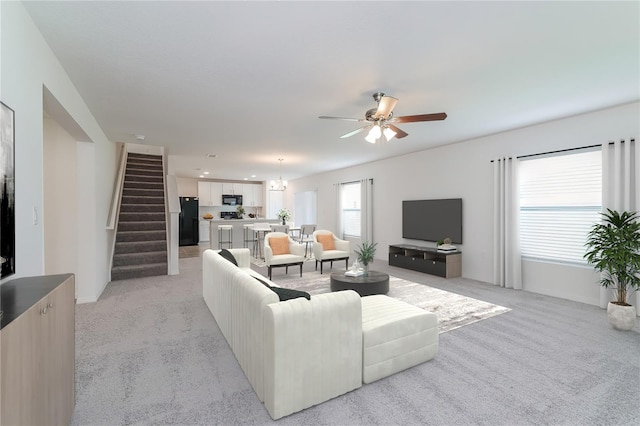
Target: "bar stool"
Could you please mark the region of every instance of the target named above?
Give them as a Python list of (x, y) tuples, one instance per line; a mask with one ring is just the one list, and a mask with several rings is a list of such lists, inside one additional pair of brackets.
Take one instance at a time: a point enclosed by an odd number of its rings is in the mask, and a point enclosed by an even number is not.
[(252, 249), (255, 257), (257, 246), (257, 238), (256, 233), (254, 230), (254, 224), (244, 224), (243, 227), (244, 241), (243, 248), (249, 248), (251, 253)]
[(233, 225), (218, 225), (218, 237), (219, 247), (221, 250), (223, 244), (228, 244), (228, 248), (232, 248), (233, 234)]

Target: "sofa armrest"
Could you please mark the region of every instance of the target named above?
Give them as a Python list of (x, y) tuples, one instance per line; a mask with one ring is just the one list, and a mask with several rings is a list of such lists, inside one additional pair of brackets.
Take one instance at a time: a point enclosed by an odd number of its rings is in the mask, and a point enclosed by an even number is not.
[(277, 419), (320, 403), (360, 387), (362, 383), (362, 312), (360, 296), (353, 290), (311, 296), (311, 300), (300, 298), (267, 305), (263, 308), (264, 362), (264, 404), (272, 418)]
[(316, 259), (322, 259), (323, 245), (318, 242), (314, 241), (312, 244), (312, 251)]
[(273, 259), (273, 252), (270, 246), (269, 245), (265, 245), (263, 246), (264, 254), (264, 259), (267, 265), (269, 265), (270, 264), (272, 259)]
[(334, 242), (336, 249), (336, 250), (345, 251), (349, 253), (350, 253), (350, 242), (345, 240), (337, 239), (337, 237), (334, 241)]
[(239, 268), (251, 268), (251, 261), (250, 250), (247, 248), (236, 248), (228, 250), (233, 254), (236, 259)]
[(302, 245), (292, 240), (291, 240), (289, 244), (289, 249), (291, 254), (304, 257), (305, 253), (305, 247)]

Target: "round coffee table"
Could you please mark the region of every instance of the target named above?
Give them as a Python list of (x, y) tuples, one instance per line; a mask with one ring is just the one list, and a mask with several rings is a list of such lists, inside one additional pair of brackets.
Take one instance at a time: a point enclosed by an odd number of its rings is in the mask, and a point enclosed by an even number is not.
[(344, 272), (333, 272), (330, 276), (330, 287), (332, 292), (346, 290), (355, 290), (361, 297), (376, 294), (387, 294), (389, 290), (389, 275), (387, 274), (375, 271), (369, 271), (368, 276), (350, 277), (344, 275)]

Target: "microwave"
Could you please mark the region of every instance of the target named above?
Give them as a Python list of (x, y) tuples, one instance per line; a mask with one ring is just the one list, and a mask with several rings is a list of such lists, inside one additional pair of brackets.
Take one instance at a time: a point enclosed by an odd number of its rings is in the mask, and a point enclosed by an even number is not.
[(243, 203), (243, 196), (241, 195), (222, 195), (222, 204), (225, 205), (229, 205), (233, 206), (238, 205), (242, 205)]

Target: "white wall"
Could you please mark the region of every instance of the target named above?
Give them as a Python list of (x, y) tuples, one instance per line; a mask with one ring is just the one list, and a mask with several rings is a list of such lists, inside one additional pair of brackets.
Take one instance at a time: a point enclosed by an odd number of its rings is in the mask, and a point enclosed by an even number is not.
[[(407, 155), (290, 181), (286, 193), (285, 205), (293, 203), (294, 193), (318, 189), (318, 228), (336, 230), (334, 183), (373, 178), (374, 240), (378, 242), (377, 259), (388, 260), (388, 245), (397, 243), (432, 244), (419, 241), (403, 240), (401, 236), (401, 201), (408, 199), (463, 198), (463, 244), (458, 245), (463, 254), (463, 277), (491, 283), (493, 278), (492, 227), (492, 159), (501, 156), (516, 156), (603, 143), (610, 140), (640, 135), (640, 103), (634, 103), (537, 125), (414, 153)], [(564, 266), (538, 262), (524, 262), (523, 269), (524, 290), (565, 298), (595, 305), (599, 304), (598, 276), (589, 268)], [(362, 143), (363, 149), (381, 149), (356, 138), (349, 143)]]
[(176, 177), (177, 185), (178, 197), (198, 197), (198, 180), (193, 178), (188, 178)]
[(77, 273), (77, 217), (78, 213), (77, 196), (77, 163), (76, 140), (68, 133), (54, 120), (50, 118), (44, 118), (43, 148), (44, 160), (43, 164), (44, 176), (44, 200), (41, 218), (43, 222), (45, 252), (44, 259), (45, 263), (44, 274)]
[(44, 274), (44, 234), (41, 220), (36, 226), (32, 222), (32, 209), (43, 211), (44, 190), (43, 155), (43, 92), (45, 87), (87, 136), (92, 146), (91, 150), (85, 150), (86, 157), (78, 155), (79, 161), (89, 161), (85, 166), (87, 175), (78, 174), (84, 193), (78, 192), (78, 203), (82, 210), (78, 217), (80, 231), (84, 225), (88, 227), (78, 242), (78, 250), (88, 261), (81, 266), (86, 270), (87, 278), (82, 289), (78, 287), (78, 295), (85, 294), (88, 300), (96, 300), (109, 279), (109, 256), (114, 234), (105, 229), (115, 170), (115, 144), (108, 140), (99, 126), (62, 67), (33, 23), (21, 2), (2, 2), (1, 25), (1, 60), (0, 99), (15, 111), (16, 219), (16, 274), (8, 279)]

